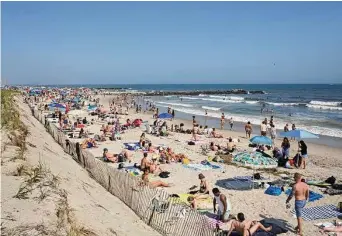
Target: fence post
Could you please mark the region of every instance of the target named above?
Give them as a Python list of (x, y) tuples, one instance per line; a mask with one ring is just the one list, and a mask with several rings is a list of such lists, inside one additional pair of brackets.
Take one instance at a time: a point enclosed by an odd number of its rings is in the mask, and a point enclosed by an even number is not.
[(154, 215), (155, 210), (155, 206), (153, 206), (153, 209), (151, 215), (149, 219), (148, 224), (150, 226), (152, 220)]
[(109, 174), (108, 181), (108, 192), (112, 193), (110, 192), (111, 184), (111, 177)]

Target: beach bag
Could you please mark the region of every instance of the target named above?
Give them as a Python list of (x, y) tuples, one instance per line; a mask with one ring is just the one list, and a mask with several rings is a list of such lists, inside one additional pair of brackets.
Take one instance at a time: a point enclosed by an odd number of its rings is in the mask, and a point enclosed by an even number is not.
[(254, 179), (259, 180), (261, 179), (261, 177), (260, 173), (255, 173), (254, 175)]
[(170, 173), (171, 172), (166, 172), (164, 171), (160, 173), (159, 176), (161, 178), (168, 178)]
[(190, 160), (187, 158), (183, 158), (182, 160), (182, 164), (185, 164), (186, 165), (190, 163)]
[(188, 145), (195, 145), (195, 142), (191, 141), (190, 142), (189, 140)]
[(282, 192), (281, 188), (279, 187), (273, 186), (271, 186), (266, 189), (265, 194), (271, 195), (274, 196), (279, 196)]
[(325, 179), (325, 183), (331, 184), (331, 185), (335, 184), (336, 180), (337, 179), (333, 176), (329, 177), (326, 181)]
[(338, 204), (338, 208), (339, 212), (341, 212), (342, 214), (342, 202), (339, 202)]

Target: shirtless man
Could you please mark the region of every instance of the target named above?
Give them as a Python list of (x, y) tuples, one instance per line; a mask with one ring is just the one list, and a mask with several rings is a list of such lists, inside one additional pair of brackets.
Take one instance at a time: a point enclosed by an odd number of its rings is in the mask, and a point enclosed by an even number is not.
[(260, 222), (254, 221), (245, 220), (245, 217), (243, 213), (238, 213), (237, 217), (239, 219), (237, 220), (233, 220), (229, 231), (228, 234), (228, 236), (233, 232), (231, 231), (236, 231), (240, 233), (241, 235), (246, 236), (251, 236), (259, 229), (261, 229), (267, 232), (271, 231), (272, 229), (272, 227), (265, 228)]
[(286, 203), (287, 205), (292, 198), (294, 194), (295, 198), (295, 209), (297, 218), (298, 226), (294, 229), (296, 229), (299, 235), (303, 235), (302, 226), (302, 209), (304, 208), (309, 197), (309, 188), (307, 184), (303, 182), (302, 181), (302, 177), (299, 173), (295, 173), (294, 176), (295, 182), (296, 182), (292, 189), (292, 191), (287, 200), (286, 199)]

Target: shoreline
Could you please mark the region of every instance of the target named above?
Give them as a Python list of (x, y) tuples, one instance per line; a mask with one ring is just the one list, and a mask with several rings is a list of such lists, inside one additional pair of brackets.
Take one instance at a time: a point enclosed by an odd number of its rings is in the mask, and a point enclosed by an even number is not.
[[(342, 138), (338, 137), (322, 135), (318, 135), (320, 139), (305, 139), (304, 141), (307, 143), (325, 146), (329, 147), (342, 149)], [(215, 127), (216, 129), (220, 131), (220, 119), (215, 117), (207, 116), (207, 124), (209, 128)], [(177, 120), (179, 119), (185, 121), (191, 121), (193, 115), (191, 114), (175, 110), (175, 119)], [(238, 121), (234, 121), (233, 131), (241, 133), (240, 136), (245, 137), (245, 131), (244, 129), (245, 123)], [(260, 125), (252, 124), (253, 128), (253, 132), (251, 136), (252, 137), (260, 134)], [(197, 122), (199, 121), (204, 128), (205, 119), (205, 115), (195, 115)], [(157, 105), (155, 106), (159, 108), (159, 113), (167, 112), (167, 108), (164, 106)], [(225, 127), (225, 131), (229, 131), (229, 122), (227, 118), (226, 120)], [(284, 131), (281, 129), (277, 129), (277, 139), (280, 139), (279, 134)], [(144, 104), (139, 99), (139, 104)], [(145, 101), (147, 100), (142, 100)]]

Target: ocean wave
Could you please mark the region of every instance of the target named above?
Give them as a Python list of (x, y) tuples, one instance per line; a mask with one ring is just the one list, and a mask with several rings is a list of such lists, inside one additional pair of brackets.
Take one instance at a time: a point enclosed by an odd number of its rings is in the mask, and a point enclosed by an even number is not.
[(245, 101), (245, 103), (250, 104), (256, 104), (260, 102), (258, 101)]
[(163, 96), (166, 98), (170, 98), (175, 96), (173, 95), (169, 95), (167, 96)]
[(328, 106), (342, 106), (342, 102), (333, 102), (317, 101), (310, 101), (310, 104), (313, 105)]
[(342, 111), (342, 107), (333, 106), (317, 105), (313, 105), (307, 104), (306, 106), (309, 108), (315, 109), (328, 110), (335, 110)]
[(195, 97), (179, 97), (182, 99), (197, 100), (199, 100), (203, 98)]
[(243, 97), (233, 96), (223, 96), (215, 95), (211, 95), (208, 97), (222, 99), (226, 100), (229, 99), (227, 100), (239, 101), (243, 101), (244, 99)]
[(242, 101), (227, 100), (220, 99), (210, 98), (202, 98), (202, 100), (207, 101), (219, 102), (228, 103), (241, 103)]
[(221, 108), (206, 106), (202, 106), (203, 109), (215, 111), (219, 111)]
[(198, 96), (200, 97), (204, 97), (208, 95), (204, 94), (199, 94)]
[(300, 103), (280, 103), (268, 102), (266, 103), (274, 106), (298, 106), (302, 104)]
[(156, 102), (159, 104), (164, 104), (174, 106), (190, 107), (193, 107), (193, 105), (187, 104), (174, 103), (162, 102)]
[[(303, 129), (318, 135), (322, 135), (336, 137), (342, 137), (342, 130), (337, 128), (332, 128), (316, 126), (306, 125), (302, 124), (298, 121), (295, 121), (297, 128)], [(239, 122), (246, 123), (249, 121), (253, 125), (259, 126), (263, 118), (258, 116), (251, 116), (253, 115), (246, 116), (234, 114), (232, 114), (228, 117), (232, 117), (234, 121)], [(204, 116), (205, 114), (203, 110), (194, 108), (188, 108), (176, 107), (175, 110), (181, 112), (194, 115)], [(208, 110), (208, 115), (209, 117), (218, 118), (218, 120), (221, 116), (221, 112), (213, 110)], [(283, 129), (286, 123), (290, 123), (292, 122), (287, 122), (283, 120), (278, 119), (276, 123), (276, 128), (279, 129)], [(259, 127), (253, 127), (256, 129)]]

